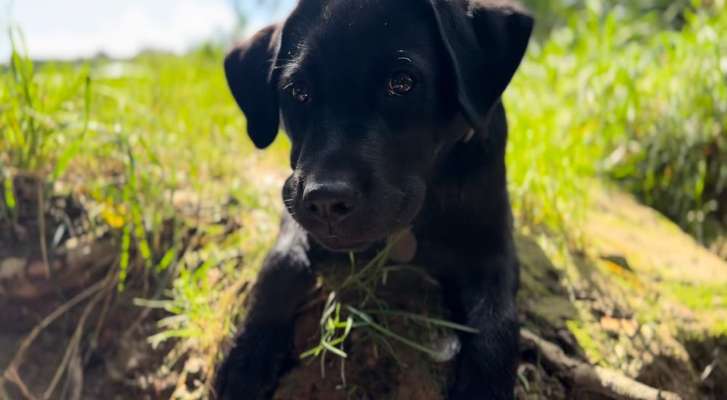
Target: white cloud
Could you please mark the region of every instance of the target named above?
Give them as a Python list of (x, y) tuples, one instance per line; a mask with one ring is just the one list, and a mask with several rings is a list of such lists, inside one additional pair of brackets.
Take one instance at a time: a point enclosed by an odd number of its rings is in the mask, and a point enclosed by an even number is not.
[(82, 0), (61, 1), (43, 0), (24, 0), (15, 4), (15, 18), (25, 33), (27, 44), (32, 57), (41, 58), (67, 59), (92, 56), (102, 51), (114, 57), (128, 57), (145, 48), (154, 48), (182, 52), (194, 44), (224, 32), (230, 32), (236, 24), (236, 15), (224, 0), (151, 0), (104, 1)]

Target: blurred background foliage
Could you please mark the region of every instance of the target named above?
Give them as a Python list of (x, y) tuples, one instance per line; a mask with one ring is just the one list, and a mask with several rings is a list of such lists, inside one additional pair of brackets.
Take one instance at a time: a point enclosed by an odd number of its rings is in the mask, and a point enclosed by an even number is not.
[(727, 130), (725, 85), (727, 78), (727, 19), (724, 1), (650, 1), (629, 3), (606, 1), (575, 1), (543, 2), (531, 0), (541, 25), (538, 37), (531, 47), (527, 59), (506, 98), (514, 128), (510, 151), (513, 197), (521, 214), (536, 223), (555, 225), (582, 208), (573, 204), (587, 194), (585, 179), (596, 176), (610, 179), (636, 194), (641, 200), (666, 214), (703, 242), (708, 243), (720, 236), (727, 221)]

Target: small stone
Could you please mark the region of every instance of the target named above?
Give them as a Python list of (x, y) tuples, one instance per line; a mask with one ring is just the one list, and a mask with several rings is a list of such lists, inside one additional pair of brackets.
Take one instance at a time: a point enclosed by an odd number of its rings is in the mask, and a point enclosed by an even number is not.
[(461, 350), (461, 343), (458, 336), (455, 334), (449, 334), (439, 338), (433, 343), (433, 350), (435, 350), (437, 354), (431, 354), (430, 356), (432, 360), (438, 363), (444, 363), (453, 360)]

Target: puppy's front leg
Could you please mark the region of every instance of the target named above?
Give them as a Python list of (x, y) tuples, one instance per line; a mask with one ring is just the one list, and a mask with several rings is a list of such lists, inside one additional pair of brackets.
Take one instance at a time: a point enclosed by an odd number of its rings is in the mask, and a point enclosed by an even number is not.
[(519, 357), (519, 329), (514, 295), (517, 283), (517, 262), (514, 255), (500, 255), (472, 262), (478, 267), (470, 269), (471, 273), (460, 275), (445, 288), (445, 294), (462, 321), (468, 325), (479, 330), (478, 334), (462, 334), (462, 350), (457, 360), (456, 380), (450, 393), (450, 400), (510, 400), (514, 398), (514, 389), (517, 365)]
[(309, 246), (306, 233), (285, 213), (277, 241), (264, 263), (252, 292), (247, 315), (231, 350), (218, 370), (215, 385), (215, 392), (218, 399), (227, 400), (249, 400), (265, 399), (270, 397), (282, 368), (291, 350), (294, 326), (294, 314), (314, 285), (314, 279), (308, 255)]

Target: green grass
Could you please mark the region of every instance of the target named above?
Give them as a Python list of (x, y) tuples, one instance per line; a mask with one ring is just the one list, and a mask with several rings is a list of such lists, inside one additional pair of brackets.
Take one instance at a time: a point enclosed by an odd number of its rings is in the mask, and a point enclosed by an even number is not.
[(37, 73), (37, 67), (24, 54), (25, 48), (23, 36), (19, 30), (11, 29), (8, 34), (12, 50), (7, 71), (3, 75), (3, 83), (0, 99), (2, 106), (0, 116), (0, 125), (3, 129), (3, 140), (0, 150), (0, 164), (3, 170), (21, 171), (30, 174), (43, 174), (57, 177), (63, 173), (70, 159), (77, 155), (80, 144), (88, 129), (90, 99), (92, 91), (88, 70), (84, 68), (79, 69), (69, 65), (53, 65), (45, 67), (42, 74)]
[(71, 159), (78, 155), (88, 130), (92, 89), (87, 69), (63, 65), (53, 65), (43, 69), (43, 73), (37, 73), (37, 68), (25, 55), (24, 38), (18, 29), (12, 28), (8, 31), (11, 53), (7, 66), (0, 77), (0, 129), (2, 141), (0, 143), (0, 217), (16, 221), (19, 217), (14, 185), (17, 177), (21, 176), (38, 182), (39, 194), (47, 191), (44, 185), (47, 176), (53, 181), (64, 173)]
[[(388, 285), (390, 275), (402, 273), (409, 274), (409, 279), (420, 279), (423, 285), (419, 294), (423, 299), (427, 297), (425, 286), (438, 287), (437, 283), (425, 272), (414, 266), (400, 265), (390, 265), (389, 254), (392, 246), (399, 240), (395, 238), (372, 259), (362, 266), (358, 264), (354, 254), (350, 254), (350, 266), (333, 266), (333, 271), (323, 273), (323, 287), (330, 292), (325, 304), (320, 321), (320, 339), (319, 344), (301, 354), (299, 358), (320, 357), (322, 368), (327, 354), (331, 353), (344, 359), (348, 357), (345, 348), (346, 342), (354, 329), (362, 330), (370, 336), (378, 337), (386, 342), (385, 348), (404, 346), (424, 354), (435, 360), (449, 359), (446, 350), (432, 349), (423, 332), (431, 333), (437, 330), (442, 336), (455, 331), (473, 334), (478, 332), (476, 329), (448, 321), (437, 314), (439, 307), (431, 306), (434, 315), (419, 314), (405, 310), (392, 309), (386, 298), (381, 296), (380, 290)], [(407, 329), (388, 326), (392, 320), (406, 321), (410, 323)], [(416, 337), (408, 337), (404, 330), (419, 332)], [(395, 360), (397, 354), (391, 354)]]
[(691, 309), (700, 311), (704, 310), (727, 309), (727, 285), (698, 285), (678, 283), (674, 283), (670, 285), (670, 292)]
[(512, 196), (517, 215), (525, 225), (545, 225), (558, 230), (577, 219), (587, 203), (589, 179), (603, 176), (617, 180), (648, 204), (663, 212), (702, 241), (717, 237), (725, 225), (725, 215), (718, 214), (718, 198), (727, 194), (727, 130), (727, 101), (725, 79), (727, 72), (727, 43), (722, 39), (727, 33), (727, 15), (723, 13), (684, 14), (686, 24), (682, 30), (654, 30), (653, 24), (633, 23), (626, 17), (593, 11), (575, 15), (567, 25), (553, 30), (548, 40), (533, 43), (526, 60), (505, 97), (512, 127), (508, 158)]
[(52, 190), (43, 194), (71, 194), (83, 200), (94, 223), (109, 229), (118, 242), (120, 291), (136, 276), (154, 274), (162, 286), (153, 289), (138, 304), (165, 309), (170, 315), (159, 322), (159, 333), (150, 339), (155, 346), (170, 339), (176, 345), (167, 362), (180, 368), (179, 360), (202, 360), (204, 377), (217, 361), (219, 345), (232, 333), (241, 305), (243, 289), (251, 279), (277, 229), (277, 215), (282, 206), (279, 197), (280, 176), (286, 165), (288, 145), (283, 139), (265, 153), (256, 152), (245, 134), (244, 120), (228, 92), (221, 67), (222, 51), (215, 47), (203, 47), (184, 56), (146, 53), (130, 61), (93, 60), (80, 64), (56, 63), (33, 64), (25, 55), (18, 35), (13, 31), (14, 51), (9, 68), (0, 70), (0, 170), (5, 178), (5, 194), (0, 206), (0, 218), (12, 218), (13, 177), (30, 174)]
[(688, 26), (682, 33), (665, 32), (655, 36), (650, 57), (654, 66), (648, 69), (636, 83), (635, 91), (641, 98), (638, 104), (640, 112), (626, 120), (626, 137), (617, 145), (609, 159), (610, 175), (650, 205), (661, 211), (704, 242), (716, 238), (727, 225), (727, 209), (719, 209), (727, 205), (727, 91), (727, 43), (723, 39), (727, 34), (727, 16), (723, 13), (714, 17), (690, 16)]

